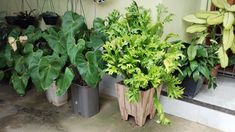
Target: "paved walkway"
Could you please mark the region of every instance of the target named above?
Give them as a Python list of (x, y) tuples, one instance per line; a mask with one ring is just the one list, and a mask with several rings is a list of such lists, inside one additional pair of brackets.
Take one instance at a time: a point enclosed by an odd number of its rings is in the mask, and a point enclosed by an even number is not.
[(0, 132), (214, 132), (219, 131), (200, 124), (169, 115), (168, 116), (172, 121), (172, 125), (168, 127), (162, 126), (158, 124), (153, 120), (148, 120), (144, 127), (140, 127), (135, 125), (133, 118), (130, 118), (129, 121), (125, 121), (121, 120), (118, 106), (116, 98), (108, 97), (103, 95), (101, 98), (101, 109), (100, 113), (93, 117), (88, 119), (81, 117), (82, 116), (72, 114), (70, 102), (62, 107), (56, 107), (52, 105), (47, 101), (44, 93), (40, 93), (33, 89), (28, 92), (26, 96), (20, 97), (15, 93), (13, 89), (5, 85), (0, 84)]

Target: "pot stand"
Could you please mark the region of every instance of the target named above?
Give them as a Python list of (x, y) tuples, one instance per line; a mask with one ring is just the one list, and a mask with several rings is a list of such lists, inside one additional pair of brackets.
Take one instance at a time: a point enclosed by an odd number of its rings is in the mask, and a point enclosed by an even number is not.
[(91, 88), (86, 86), (82, 86), (74, 84), (73, 84), (71, 88), (72, 92), (72, 107), (73, 111), (75, 114), (79, 114), (79, 112), (82, 116), (87, 118), (92, 116), (96, 114), (100, 111), (99, 102), (99, 89), (97, 88)]
[(60, 96), (57, 96), (56, 91), (57, 93), (57, 87), (55, 83), (53, 83), (48, 89), (46, 92), (46, 95), (49, 102), (56, 106), (61, 106), (67, 103), (68, 97), (67, 91), (64, 95)]
[[(153, 97), (156, 89), (152, 88), (145, 91), (140, 91), (140, 98), (138, 102), (136, 103), (131, 103), (128, 101), (128, 97), (126, 95), (127, 90), (128, 92), (128, 88), (125, 88), (127, 87), (121, 84), (117, 83), (115, 84), (116, 88), (119, 105), (120, 110), (122, 119), (124, 120), (128, 120), (128, 115), (134, 116), (136, 124), (140, 126), (143, 126), (145, 123), (147, 116), (150, 115), (150, 119), (153, 119), (156, 111), (156, 109), (154, 106), (154, 99)], [(162, 88), (162, 84), (157, 90), (158, 99), (160, 97), (160, 93)]]

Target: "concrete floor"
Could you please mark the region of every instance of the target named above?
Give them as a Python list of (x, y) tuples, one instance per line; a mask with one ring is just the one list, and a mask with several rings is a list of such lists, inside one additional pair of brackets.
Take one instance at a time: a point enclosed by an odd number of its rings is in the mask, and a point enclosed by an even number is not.
[(169, 115), (168, 116), (172, 121), (172, 125), (168, 127), (162, 126), (158, 124), (153, 120), (147, 120), (145, 126), (141, 127), (135, 125), (133, 118), (130, 118), (129, 121), (125, 121), (121, 120), (117, 100), (114, 98), (106, 96), (101, 96), (101, 109), (100, 113), (93, 117), (88, 119), (80, 116), (72, 114), (70, 102), (62, 107), (56, 107), (52, 105), (48, 102), (44, 93), (37, 92), (33, 89), (28, 92), (26, 96), (20, 98), (14, 91), (14, 90), (6, 85), (0, 84), (0, 132), (157, 132), (155, 131), (162, 132), (214, 132), (219, 131), (206, 126), (177, 117)]

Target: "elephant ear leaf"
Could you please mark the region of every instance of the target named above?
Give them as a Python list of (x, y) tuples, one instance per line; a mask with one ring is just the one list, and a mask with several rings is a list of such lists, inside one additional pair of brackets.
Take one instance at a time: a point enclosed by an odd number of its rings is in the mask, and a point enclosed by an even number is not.
[(99, 48), (104, 44), (104, 40), (103, 39), (104, 35), (102, 33), (98, 32), (93, 32), (90, 37), (90, 42), (87, 43), (87, 47), (92, 48), (95, 50)]
[(19, 74), (18, 76), (16, 72), (14, 72), (11, 78), (11, 83), (12, 81), (13, 86), (17, 93), (21, 96), (25, 95), (25, 91), (28, 83), (29, 75), (26, 73), (20, 76)]
[(41, 81), (42, 88), (45, 90), (52, 84), (55, 79), (57, 79), (60, 73), (60, 71), (62, 68), (62, 62), (61, 62), (59, 57), (53, 56), (46, 56), (42, 58), (39, 63), (39, 73)]
[(77, 64), (76, 60), (77, 56), (78, 53), (82, 53), (82, 52), (85, 48), (85, 41), (83, 39), (79, 39), (77, 43), (77, 45), (74, 38), (72, 34), (69, 34), (67, 38), (68, 38), (67, 41), (67, 52), (69, 57), (72, 64), (75, 65)]
[(58, 88), (57, 95), (61, 96), (62, 95), (65, 93), (71, 84), (73, 80), (74, 76), (74, 75), (73, 71), (69, 68), (66, 68), (64, 75), (61, 75), (58, 80), (57, 83)]
[(79, 15), (76, 13), (71, 11), (67, 11), (67, 13), (66, 11), (62, 19), (62, 29), (66, 36), (67, 35), (70, 33), (75, 34), (76, 31), (81, 31), (83, 29), (87, 29), (87, 27), (85, 23), (85, 18), (83, 16)]
[(96, 87), (100, 79), (100, 73), (98, 67), (98, 65), (95, 52), (91, 51), (88, 51), (86, 54), (86, 56), (80, 55), (78, 58), (78, 63), (77, 67), (79, 72), (83, 79), (87, 84), (88, 86), (92, 87)]
[(104, 20), (100, 18), (95, 18), (93, 22), (93, 26), (94, 30), (98, 31), (102, 30), (105, 26)]

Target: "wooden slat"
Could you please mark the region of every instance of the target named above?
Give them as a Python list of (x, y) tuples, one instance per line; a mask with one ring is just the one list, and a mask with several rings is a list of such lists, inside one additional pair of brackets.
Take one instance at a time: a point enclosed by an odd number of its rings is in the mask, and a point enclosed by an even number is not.
[[(155, 89), (153, 88), (150, 89), (145, 91), (140, 91), (140, 97), (139, 102), (135, 103), (131, 103), (129, 102), (127, 97), (126, 96), (126, 92), (129, 90), (124, 85), (117, 83), (115, 84), (116, 88), (119, 105), (120, 110), (121, 114), (123, 120), (128, 120), (128, 115), (134, 116), (136, 124), (140, 126), (143, 126), (145, 123), (147, 116), (150, 115), (150, 119), (154, 119), (153, 118), (155, 114), (156, 110), (153, 103), (154, 103), (153, 97), (155, 92)], [(160, 95), (160, 93), (162, 86), (157, 90), (158, 98)]]

